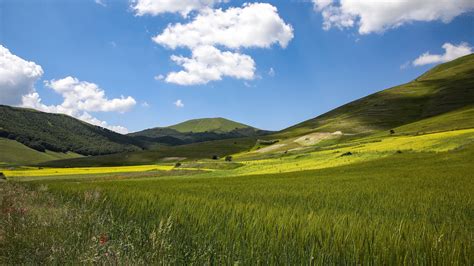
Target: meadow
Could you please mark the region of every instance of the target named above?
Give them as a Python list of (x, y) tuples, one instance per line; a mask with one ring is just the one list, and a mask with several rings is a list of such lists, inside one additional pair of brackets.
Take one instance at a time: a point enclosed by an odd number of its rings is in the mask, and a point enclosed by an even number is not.
[[(65, 174), (75, 169), (63, 169), (62, 175), (35, 176), (36, 171), (58, 171), (58, 169), (29, 169), (30, 178), (10, 177), (11, 182), (2, 183), (2, 212), (0, 238), (0, 263), (90, 263), (235, 264), (442, 264), (471, 265), (474, 261), (474, 207), (473, 196), (474, 150), (472, 130), (460, 130), (417, 136), (368, 137), (361, 140), (332, 144), (309, 153), (233, 162), (215, 161), (197, 161), (183, 162), (182, 169), (176, 169), (171, 166), (130, 166), (127, 173), (117, 167), (118, 178), (105, 178), (108, 173), (73, 175)], [(155, 169), (168, 167), (144, 176), (138, 175), (147, 169)], [(344, 151), (352, 151), (353, 155), (340, 157)], [(141, 171), (130, 171), (142, 167)]]

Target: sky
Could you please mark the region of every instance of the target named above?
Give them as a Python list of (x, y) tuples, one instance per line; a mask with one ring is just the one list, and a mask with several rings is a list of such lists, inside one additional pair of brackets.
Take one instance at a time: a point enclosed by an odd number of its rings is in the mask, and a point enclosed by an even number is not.
[(36, 0), (0, 0), (0, 104), (33, 108), (43, 111), (68, 114), (84, 121), (124, 133), (160, 126), (167, 126), (191, 119), (209, 117), (223, 117), (267, 130), (279, 130), (324, 113), (334, 108), (380, 90), (411, 81), (435, 65), (474, 52), (474, 0), (319, 0), (251, 1), (225, 0)]

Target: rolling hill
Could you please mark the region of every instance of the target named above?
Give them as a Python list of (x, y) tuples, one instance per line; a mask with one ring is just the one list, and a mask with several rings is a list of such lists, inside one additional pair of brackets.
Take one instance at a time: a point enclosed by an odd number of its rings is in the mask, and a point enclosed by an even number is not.
[(143, 141), (155, 142), (173, 145), (178, 145), (187, 144), (199, 142), (235, 138), (259, 136), (270, 134), (270, 131), (261, 130), (247, 125), (223, 118), (203, 118), (190, 120), (174, 125), (167, 127), (157, 127), (129, 134), (128, 135)]
[(375, 93), (342, 106), (317, 117), (303, 122), (279, 132), (276, 136), (282, 138), (301, 135), (311, 132), (330, 132), (341, 131), (345, 133), (368, 133), (395, 128), (400, 126), (464, 108), (474, 105), (474, 53), (444, 64), (438, 65), (411, 82)]
[(40, 163), (48, 161), (81, 157), (81, 155), (71, 152), (59, 152), (47, 151), (41, 152), (28, 147), (14, 140), (4, 138), (0, 138), (0, 167), (5, 166), (23, 165)]
[(182, 133), (197, 132), (195, 133), (202, 132), (228, 133), (235, 130), (242, 129), (251, 129), (258, 130), (254, 128), (244, 124), (233, 121), (223, 118), (205, 118), (201, 119), (196, 119), (190, 120), (174, 125), (167, 127)]
[(143, 144), (133, 138), (116, 133), (107, 129), (85, 123), (79, 120), (66, 115), (46, 113), (30, 109), (13, 107), (0, 105), (0, 138), (4, 138), (14, 140), (32, 149), (42, 152), (46, 151), (59, 152), (71, 152), (84, 155), (96, 155), (130, 151), (137, 151), (142, 149)]

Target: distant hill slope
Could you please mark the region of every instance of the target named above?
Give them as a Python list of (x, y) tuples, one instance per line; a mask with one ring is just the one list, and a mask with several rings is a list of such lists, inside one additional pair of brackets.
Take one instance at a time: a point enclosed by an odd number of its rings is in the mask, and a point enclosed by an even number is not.
[(165, 146), (155, 150), (149, 150), (116, 154), (96, 156), (90, 156), (81, 158), (62, 160), (50, 161), (39, 164), (40, 166), (51, 167), (72, 167), (95, 166), (111, 166), (134, 165), (154, 164), (158, 162), (172, 162), (184, 160), (210, 159), (216, 156), (221, 158), (228, 155), (250, 150), (255, 144), (257, 140), (255, 137), (246, 137), (248, 138), (229, 139), (209, 141), (189, 144), (176, 146)]
[(69, 152), (65, 153), (48, 151), (42, 152), (32, 149), (14, 140), (4, 138), (0, 138), (0, 167), (6, 166), (19, 165), (23, 165), (39, 163), (54, 160), (73, 158), (81, 157), (80, 155), (75, 153)]
[(39, 151), (43, 151), (47, 150), (57, 152), (65, 152), (69, 151), (84, 155), (91, 155), (108, 154), (120, 152), (141, 150), (141, 143), (135, 139), (114, 132), (100, 127), (91, 125), (66, 115), (46, 113), (30, 109), (12, 107), (8, 106), (0, 105), (0, 137), (15, 140), (31, 148)]
[(288, 128), (278, 133), (276, 137), (294, 136), (301, 135), (311, 132), (328, 132), (341, 131), (345, 133), (356, 133), (373, 132), (379, 130), (386, 130), (469, 106), (474, 105), (474, 53), (444, 64), (439, 65), (435, 67), (411, 82), (375, 93), (342, 106), (317, 117)]
[(184, 133), (192, 132), (197, 133), (204, 132), (227, 133), (240, 129), (254, 129), (254, 128), (244, 124), (233, 121), (223, 118), (204, 118), (200, 119), (196, 119), (190, 120), (168, 127), (169, 129), (173, 129), (179, 132)]
[(129, 136), (132, 136), (143, 141), (163, 143), (174, 145), (178, 145), (199, 142), (234, 138), (258, 136), (265, 135), (271, 133), (270, 131), (261, 130), (250, 126), (223, 118), (204, 118), (190, 120), (174, 125), (167, 127), (160, 127), (148, 129), (142, 131), (129, 134)]

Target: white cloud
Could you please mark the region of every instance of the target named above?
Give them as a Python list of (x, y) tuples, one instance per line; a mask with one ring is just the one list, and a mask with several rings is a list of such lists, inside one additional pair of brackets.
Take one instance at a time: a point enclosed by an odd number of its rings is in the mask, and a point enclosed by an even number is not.
[(142, 102), (141, 106), (145, 108), (151, 107), (149, 106), (151, 105), (147, 102), (146, 101)]
[(21, 103), (22, 95), (30, 93), (34, 91), (34, 84), (43, 74), (42, 67), (33, 62), (27, 61), (13, 54), (4, 46), (0, 45), (0, 104), (17, 105)]
[(276, 42), (282, 47), (286, 47), (288, 43), (293, 37), (293, 30), (291, 25), (285, 23), (278, 14), (276, 7), (265, 3), (255, 3), (253, 4), (244, 4), (243, 8), (235, 7), (226, 10), (218, 9), (215, 10), (209, 9), (198, 15), (192, 22), (185, 24), (178, 23), (173, 25), (169, 25), (163, 32), (152, 39), (157, 43), (172, 49), (179, 47), (185, 47), (192, 48), (203, 45), (222, 46), (233, 49), (237, 49), (243, 47), (256, 47), (267, 48)]
[(184, 107), (184, 104), (181, 99), (179, 99), (173, 103), (176, 107), (180, 108)]
[(165, 13), (179, 13), (185, 17), (191, 12), (196, 10), (200, 10), (212, 7), (216, 4), (229, 1), (227, 0), (133, 0), (131, 7), (137, 16), (150, 15), (154, 16)]
[[(161, 34), (156, 35), (153, 39), (156, 43), (171, 49), (182, 47), (190, 49), (192, 54), (190, 58), (174, 55), (170, 59), (185, 69), (183, 70), (169, 73), (165, 80), (169, 82), (184, 85), (205, 84), (211, 81), (220, 80), (225, 76), (247, 80), (255, 78), (255, 62), (251, 57), (234, 50), (242, 48), (269, 48), (275, 44), (285, 48), (293, 37), (293, 29), (290, 25), (285, 23), (274, 6), (264, 3), (245, 4), (241, 7), (233, 7), (226, 10), (218, 9), (210, 9), (202, 10), (191, 22), (184, 24), (178, 23), (167, 27)], [(221, 51), (227, 49), (232, 51)]]
[(64, 101), (61, 105), (65, 108), (70, 109), (74, 109), (93, 112), (118, 112), (122, 113), (127, 111), (137, 103), (131, 96), (112, 99), (107, 99), (103, 90), (99, 88), (97, 84), (84, 81), (79, 81), (77, 78), (69, 77), (58, 80), (45, 81), (45, 85), (61, 95), (64, 99)]
[(413, 66), (420, 66), (429, 64), (442, 63), (447, 62), (466, 55), (473, 53), (473, 47), (471, 47), (466, 43), (462, 43), (456, 46), (450, 43), (446, 43), (441, 47), (445, 50), (444, 54), (431, 54), (428, 52), (426, 52), (413, 61)]
[(210, 81), (221, 80), (223, 76), (233, 77), (239, 79), (245, 79), (249, 80), (254, 78), (255, 66), (255, 62), (250, 56), (227, 51), (223, 52), (212, 46), (202, 46), (194, 49), (192, 53), (192, 57), (188, 58), (180, 56), (172, 56), (171, 59), (179, 65), (180, 65), (185, 69), (178, 72), (172, 72), (168, 74), (165, 80), (168, 82), (175, 83), (181, 85), (186, 85), (205, 84)]
[(90, 115), (89, 112), (118, 112), (122, 113), (127, 111), (137, 103), (131, 96), (112, 99), (107, 99), (103, 90), (93, 83), (81, 81), (72, 77), (67, 77), (59, 80), (46, 81), (45, 84), (63, 97), (63, 102), (59, 105), (47, 105), (43, 104), (39, 95), (36, 91), (30, 93), (22, 96), (22, 101), (21, 106), (35, 109), (46, 112), (67, 114), (91, 124), (103, 127), (121, 133), (128, 133), (127, 129), (121, 126), (113, 126)]
[(348, 28), (358, 26), (358, 30), (360, 34), (367, 34), (375, 32), (382, 32), (388, 29), (395, 28), (408, 23), (419, 21), (440, 21), (447, 23), (457, 16), (464, 13), (474, 10), (474, 1), (470, 0), (393, 0), (389, 1), (367, 0), (340, 0), (335, 3), (330, 3), (326, 0), (313, 0), (315, 10), (322, 12), (323, 18), (323, 29), (330, 29), (331, 27), (344, 28)]

